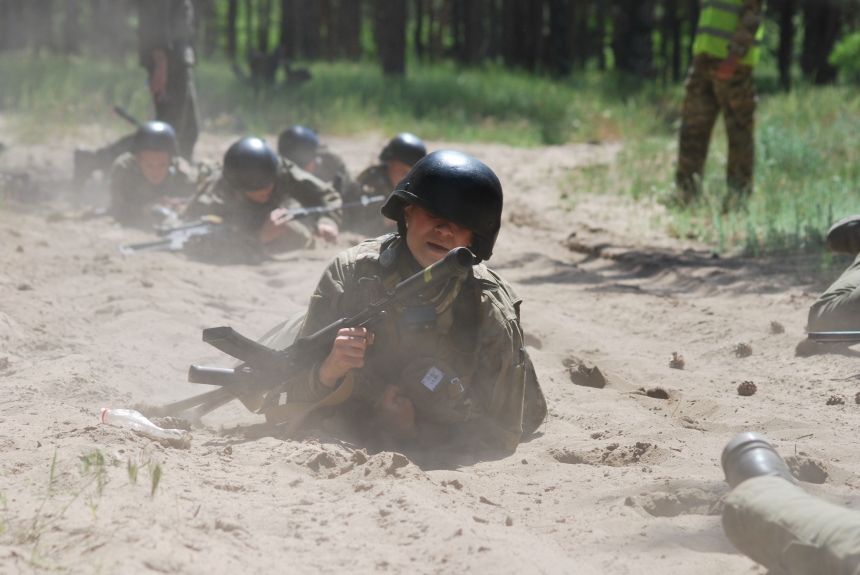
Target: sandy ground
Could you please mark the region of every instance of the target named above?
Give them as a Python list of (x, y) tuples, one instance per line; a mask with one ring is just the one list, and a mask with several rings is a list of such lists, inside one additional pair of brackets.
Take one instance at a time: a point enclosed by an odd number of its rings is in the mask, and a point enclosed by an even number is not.
[[(678, 242), (647, 226), (658, 207), (634, 204), (624, 197), (577, 195), (573, 211), (558, 208), (570, 172), (595, 164), (613, 164), (618, 146), (571, 146), (524, 150), (495, 145), (451, 145), (482, 158), (499, 173), (506, 192), (505, 224), (491, 265), (511, 281), (526, 299), (522, 309), (528, 344), (551, 409), (541, 431), (508, 457), (462, 458), (424, 469), (393, 452), (369, 455), (320, 431), (294, 441), (258, 436), (260, 419), (233, 403), (207, 417), (188, 450), (178, 450), (98, 422), (99, 408), (178, 399), (203, 390), (184, 381), (188, 363), (230, 365), (230, 359), (200, 341), (200, 329), (227, 324), (252, 337), (304, 307), (325, 262), (350, 241), (254, 266), (211, 266), (168, 253), (121, 257), (115, 245), (148, 237), (142, 232), (123, 229), (108, 220), (47, 222), (45, 213), (69, 203), (70, 141), (27, 147), (4, 135), (10, 150), (0, 160), (2, 169), (29, 168), (42, 191), (40, 202), (9, 201), (0, 218), (0, 572), (145, 573), (391, 572), (396, 573), (751, 573), (764, 571), (733, 550), (721, 531), (719, 515), (726, 488), (718, 461), (722, 447), (733, 434), (751, 428), (768, 434), (805, 480), (810, 492), (849, 506), (858, 506), (860, 461), (856, 451), (858, 366), (856, 353), (796, 358), (793, 347), (802, 337), (807, 308), (823, 285), (799, 261), (758, 261), (712, 258), (704, 246)], [(329, 141), (356, 172), (372, 160), (383, 139)], [(203, 135), (198, 154), (216, 158), (230, 139)], [(735, 391), (743, 381), (754, 381), (758, 393), (744, 398)], [(684, 369), (669, 368), (673, 351), (684, 356)], [(749, 343), (752, 355), (737, 357), (737, 342)], [(772, 320), (785, 325), (785, 333), (770, 334)], [(826, 405), (836, 393), (846, 398), (844, 405)], [(105, 201), (97, 188), (87, 199)]]

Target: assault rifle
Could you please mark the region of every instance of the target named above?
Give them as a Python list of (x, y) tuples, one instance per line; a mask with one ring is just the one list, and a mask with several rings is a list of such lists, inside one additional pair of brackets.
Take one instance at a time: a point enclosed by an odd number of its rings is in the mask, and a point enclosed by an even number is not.
[(119, 252), (124, 255), (132, 255), (145, 252), (168, 251), (175, 251), (182, 250), (188, 242), (201, 240), (203, 237), (211, 235), (220, 229), (223, 225), (223, 220), (216, 216), (205, 216), (198, 220), (171, 227), (156, 227), (156, 232), (161, 238), (157, 240), (132, 244), (122, 244), (118, 246)]
[(369, 327), (386, 317), (387, 311), (397, 304), (416, 301), (420, 295), (443, 284), (453, 277), (466, 273), (473, 264), (474, 256), (467, 248), (454, 248), (440, 261), (396, 285), (391, 292), (356, 316), (340, 319), (311, 335), (297, 339), (293, 344), (282, 350), (272, 349), (242, 336), (230, 327), (211, 328), (203, 330), (203, 341), (223, 352), (244, 362), (235, 368), (222, 368), (191, 365), (188, 374), (188, 382), (220, 386), (214, 390), (163, 406), (160, 411), (165, 415), (176, 415), (182, 413), (184, 418), (192, 422), (236, 398), (253, 398), (279, 387), (293, 372), (310, 366), (327, 356), (340, 329)]
[[(187, 243), (203, 241), (205, 237), (223, 230), (224, 223), (221, 217), (213, 216), (204, 216), (200, 219), (175, 226), (155, 226), (156, 233), (161, 239), (146, 242), (117, 246), (122, 255), (132, 255), (144, 252), (167, 251), (178, 251), (183, 249)], [(362, 196), (360, 200), (347, 203), (337, 207), (304, 207), (287, 210), (285, 216), (290, 216), (295, 219), (324, 214), (345, 209), (368, 206), (385, 200), (387, 196), (381, 195), (374, 196)], [(156, 205), (155, 209), (161, 209), (164, 216), (173, 218), (178, 217), (171, 209)]]
[(809, 339), (818, 343), (849, 343), (853, 344), (860, 343), (860, 331), (833, 331), (831, 332), (809, 332), (807, 335)]

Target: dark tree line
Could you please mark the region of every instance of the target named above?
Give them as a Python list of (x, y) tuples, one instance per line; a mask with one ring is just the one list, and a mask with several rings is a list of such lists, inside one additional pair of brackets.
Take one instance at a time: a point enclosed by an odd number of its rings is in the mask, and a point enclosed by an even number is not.
[[(193, 0), (198, 30), (198, 51), (204, 59), (221, 53), (234, 62), (249, 63), (253, 73), (272, 76), (280, 61), (358, 59), (375, 56), (386, 74), (403, 74), (410, 59), (431, 62), (450, 60), (472, 67), (489, 61), (531, 72), (566, 76), (588, 68), (621, 70), (636, 76), (679, 82), (690, 60), (700, 0)], [(0, 50), (24, 50), (103, 55), (123, 59), (134, 49), (134, 0), (0, 0)], [(783, 86), (790, 87), (792, 64), (798, 63), (804, 75), (819, 84), (835, 81), (837, 71), (826, 60), (841, 35), (857, 29), (860, 18), (860, 0), (770, 0), (767, 11), (769, 29), (778, 30), (777, 38), (771, 39)], [(803, 40), (796, 49), (799, 33)]]

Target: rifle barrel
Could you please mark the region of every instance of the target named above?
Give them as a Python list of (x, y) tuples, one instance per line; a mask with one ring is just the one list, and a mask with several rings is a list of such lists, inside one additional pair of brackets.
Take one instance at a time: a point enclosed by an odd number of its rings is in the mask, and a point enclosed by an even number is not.
[(821, 343), (860, 343), (860, 331), (832, 331), (828, 332), (808, 332), (808, 339)]

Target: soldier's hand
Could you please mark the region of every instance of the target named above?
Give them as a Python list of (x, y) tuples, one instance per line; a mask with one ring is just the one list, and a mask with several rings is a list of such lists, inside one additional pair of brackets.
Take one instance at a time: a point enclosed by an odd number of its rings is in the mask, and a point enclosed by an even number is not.
[(270, 219), (272, 223), (276, 226), (281, 226), (293, 219), (294, 219), (294, 215), (288, 214), (287, 210), (283, 208), (279, 208), (272, 211), (270, 215)]
[(337, 227), (331, 224), (322, 222), (318, 224), (317, 229), (315, 235), (323, 238), (326, 242), (332, 243), (336, 241), (338, 236), (338, 231)]
[(739, 60), (739, 56), (736, 54), (730, 54), (725, 60), (720, 63), (717, 72), (718, 79), (727, 80), (734, 76)]
[(345, 376), (349, 370), (364, 367), (364, 356), (368, 345), (373, 345), (374, 335), (365, 328), (346, 328), (339, 331), (330, 353), (319, 368), (319, 379), (324, 386), (332, 388), (336, 385), (338, 380)]
[(149, 89), (158, 102), (161, 102), (167, 87), (167, 82), (168, 70), (166, 54), (164, 50), (159, 49), (152, 52), (154, 66), (149, 81)]
[(389, 430), (398, 432), (402, 437), (411, 438), (417, 433), (415, 422), (415, 413), (413, 403), (406, 397), (398, 394), (400, 390), (397, 386), (389, 385), (373, 407), (374, 411), (381, 421)]

